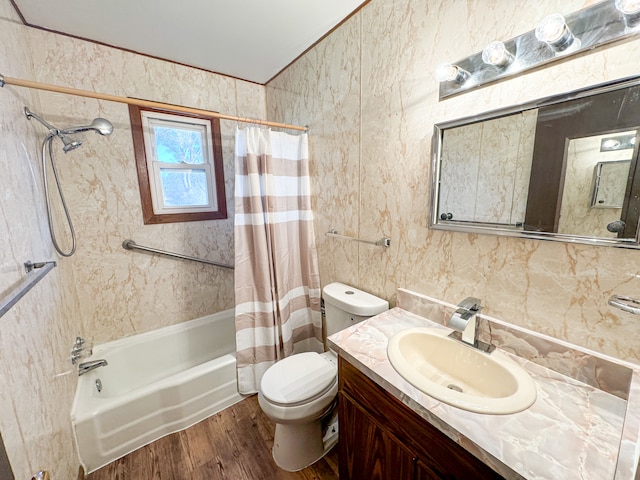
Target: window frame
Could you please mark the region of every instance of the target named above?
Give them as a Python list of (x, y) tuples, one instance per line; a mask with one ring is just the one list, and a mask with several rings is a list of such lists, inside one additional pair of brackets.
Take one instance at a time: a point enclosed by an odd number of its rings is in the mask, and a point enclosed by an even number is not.
[[(220, 122), (219, 118), (173, 111), (169, 109), (159, 109), (129, 104), (129, 110), (138, 181), (141, 199), (144, 224), (158, 224), (223, 219), (227, 218), (226, 198), (224, 176)], [(148, 158), (145, 138), (149, 140), (149, 134), (145, 133), (143, 116), (144, 112), (164, 117), (168, 122), (166, 116), (196, 119), (198, 124), (206, 124), (211, 134), (206, 140), (210, 145), (212, 153), (211, 163), (197, 164), (192, 165), (193, 169), (206, 171), (209, 186), (215, 188), (210, 194), (210, 201), (218, 206), (212, 210), (208, 207), (199, 207), (173, 208), (159, 207), (161, 211), (173, 210), (177, 213), (157, 213), (154, 208), (154, 188), (160, 187), (160, 192), (157, 197), (158, 202), (162, 200), (161, 185), (159, 174), (161, 168), (185, 168), (184, 164), (171, 164)], [(196, 211), (200, 208), (208, 208), (207, 211)], [(195, 211), (185, 212), (187, 208)]]

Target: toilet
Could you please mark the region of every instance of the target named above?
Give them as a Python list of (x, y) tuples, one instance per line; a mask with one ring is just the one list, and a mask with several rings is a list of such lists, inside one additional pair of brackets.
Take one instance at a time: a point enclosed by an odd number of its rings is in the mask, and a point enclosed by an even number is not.
[[(338, 442), (338, 428), (336, 398), (338, 388), (337, 369), (337, 354), (330, 350), (323, 353), (308, 352), (296, 354), (283, 359), (271, 366), (263, 375), (258, 396), (259, 403), (264, 413), (276, 424), (272, 454), (275, 462), (283, 470), (298, 471), (319, 460)], [(388, 302), (360, 290), (340, 283), (331, 283), (323, 288), (326, 335), (329, 336), (352, 325), (389, 309)]]

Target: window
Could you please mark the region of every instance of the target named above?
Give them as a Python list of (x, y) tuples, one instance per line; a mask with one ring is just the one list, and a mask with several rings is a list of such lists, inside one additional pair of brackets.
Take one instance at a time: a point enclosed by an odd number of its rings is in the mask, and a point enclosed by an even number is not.
[(220, 130), (220, 121), (216, 118), (185, 114), (130, 105), (129, 109), (144, 220), (145, 224), (169, 223), (227, 218)]

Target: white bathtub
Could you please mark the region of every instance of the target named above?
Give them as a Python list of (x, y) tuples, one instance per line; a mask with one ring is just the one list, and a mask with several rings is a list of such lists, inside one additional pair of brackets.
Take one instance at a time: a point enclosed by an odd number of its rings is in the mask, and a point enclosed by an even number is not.
[[(71, 412), (71, 418), (80, 459), (87, 473), (91, 472), (165, 435), (182, 430), (243, 399), (237, 390), (236, 376), (234, 315), (232, 309), (184, 323), (121, 339), (94, 347), (92, 357), (82, 360), (106, 359), (109, 364), (80, 376)], [(103, 387), (99, 393), (96, 384), (98, 379)]]

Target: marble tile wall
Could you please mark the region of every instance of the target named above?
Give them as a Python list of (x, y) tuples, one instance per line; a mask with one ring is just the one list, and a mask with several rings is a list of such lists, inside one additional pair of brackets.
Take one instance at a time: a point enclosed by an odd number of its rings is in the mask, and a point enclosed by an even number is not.
[[(568, 14), (597, 2), (582, 0), (547, 0), (520, 3), (515, 9), (511, 0), (454, 0), (447, 2), (404, 0), (373, 0), (267, 86), (267, 108), (270, 119), (309, 124), (313, 159), (317, 175), (315, 184), (319, 257), (323, 285), (339, 279), (395, 302), (395, 288), (403, 287), (454, 303), (471, 294), (482, 299), (488, 315), (622, 359), (640, 361), (635, 334), (640, 319), (606, 305), (611, 293), (640, 296), (640, 257), (637, 251), (492, 236), (428, 230), (432, 125), (636, 74), (640, 53), (640, 37), (595, 50), (498, 83), (439, 102), (438, 87), (432, 73), (439, 63), (457, 60), (482, 50), (493, 39), (508, 39), (534, 28), (538, 19), (555, 12)], [(389, 249), (342, 242), (322, 235), (328, 227), (370, 240), (388, 235), (393, 241)]]
[[(48, 275), (0, 319), (0, 428), (14, 474), (18, 479), (29, 478), (41, 468), (46, 468), (57, 478), (76, 478), (78, 463), (68, 414), (74, 393), (76, 377), (70, 373), (69, 350), (79, 326), (80, 312), (73, 271), (68, 263), (61, 262)], [(2, 297), (18, 286), (25, 278), (23, 263), (28, 260), (35, 261), (58, 260), (49, 241), (38, 157), (43, 132), (35, 133), (23, 113), (25, 104), (36, 110), (40, 109), (39, 97), (33, 91), (6, 86), (0, 90), (0, 179), (0, 285)], [(0, 72), (6, 76), (29, 78), (33, 76), (27, 33), (9, 1), (1, 0), (0, 5)]]
[[(7, 293), (24, 277), (22, 262), (56, 259), (59, 266), (0, 320), (0, 428), (16, 478), (28, 478), (42, 468), (50, 470), (53, 479), (75, 479), (79, 462), (75, 449), (69, 416), (77, 379), (69, 361), (69, 351), (76, 335), (82, 335), (98, 343), (184, 321), (233, 307), (233, 272), (211, 266), (151, 256), (121, 249), (122, 240), (131, 238), (140, 244), (233, 264), (233, 168), (234, 122), (222, 121), (223, 150), (229, 220), (145, 226), (142, 219), (127, 106), (118, 104), (6, 86), (0, 90), (0, 237), (4, 242), (0, 252), (0, 295)], [(209, 109), (251, 118), (265, 118), (265, 91), (261, 86), (26, 27), (18, 17), (9, 0), (0, 0), (0, 74), (123, 96), (131, 96)], [(82, 135), (83, 146), (65, 155), (57, 144), (54, 153), (78, 238), (78, 252), (69, 259), (57, 256), (49, 242), (38, 154), (46, 131), (41, 125), (27, 120), (21, 111), (25, 105), (57, 126), (83, 125), (99, 115), (110, 120), (116, 129), (109, 138), (90, 133)]]
[[(158, 225), (143, 225), (127, 105), (48, 93), (41, 93), (42, 115), (59, 125), (81, 124), (97, 116), (108, 118), (116, 127), (112, 136), (84, 135), (84, 146), (66, 154), (58, 152), (59, 168), (72, 217), (77, 225), (78, 251), (69, 261), (75, 272), (83, 324), (83, 333), (98, 343), (184, 321), (233, 307), (233, 271), (212, 266), (123, 250), (122, 245), (124, 239), (132, 239), (139, 244), (233, 265), (233, 174), (234, 122), (221, 121), (228, 219), (224, 220)], [(128, 96), (212, 110), (250, 118), (265, 118), (264, 88), (257, 85), (39, 30), (29, 30), (35, 80), (123, 96)]]

